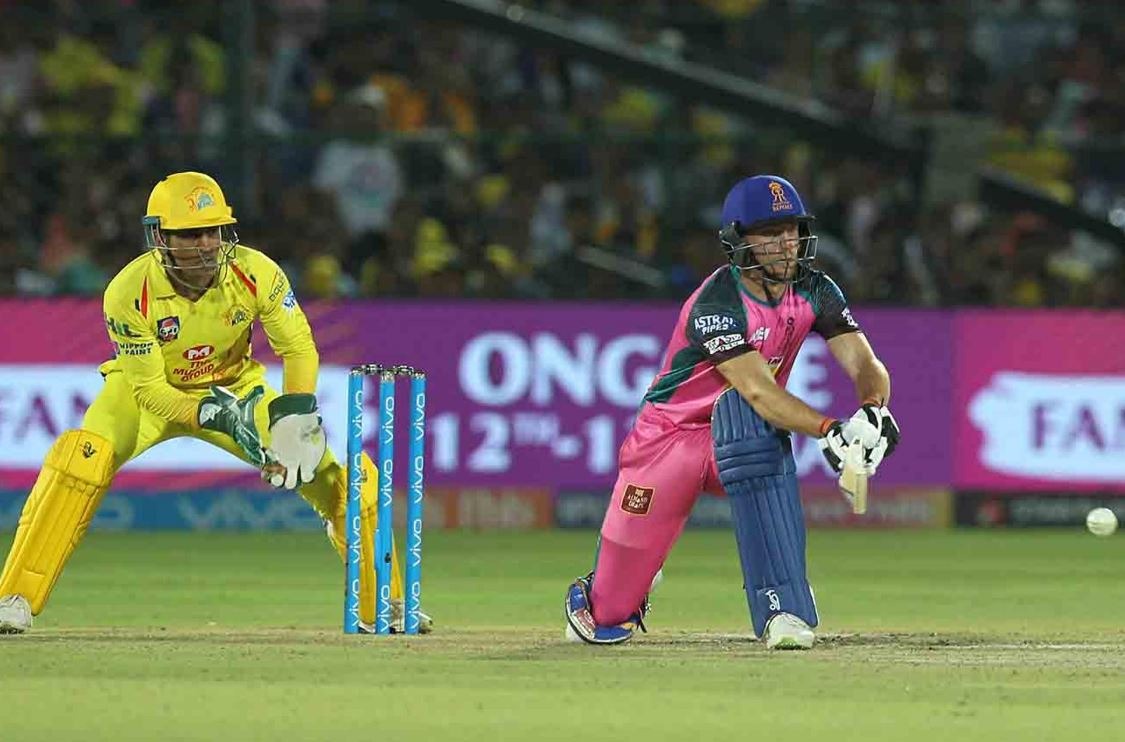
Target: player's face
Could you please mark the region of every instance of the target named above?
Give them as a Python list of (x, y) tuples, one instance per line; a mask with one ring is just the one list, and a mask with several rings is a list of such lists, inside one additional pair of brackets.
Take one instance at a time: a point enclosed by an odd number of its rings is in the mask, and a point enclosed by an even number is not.
[(744, 236), (744, 243), (753, 254), (753, 262), (761, 265), (764, 273), (773, 280), (784, 281), (793, 279), (796, 275), (798, 264), (797, 260), (800, 249), (799, 231), (797, 224), (783, 224), (778, 226), (765, 227)]
[(221, 229), (217, 227), (183, 230), (167, 233), (169, 255), (181, 278), (188, 284), (199, 286), (209, 285), (219, 269), (219, 254), (221, 247)]

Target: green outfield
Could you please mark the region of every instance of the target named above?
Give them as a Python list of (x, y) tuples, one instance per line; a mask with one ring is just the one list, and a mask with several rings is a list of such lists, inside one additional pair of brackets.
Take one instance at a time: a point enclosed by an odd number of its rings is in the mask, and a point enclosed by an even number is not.
[(291, 740), (378, 739), (421, 740), (854, 740), (1105, 740), (1125, 738), (1125, 537), (1102, 539), (1075, 532), (813, 532), (810, 536), (811, 572), (822, 613), (822, 643), (807, 653), (770, 653), (751, 640), (732, 536), (725, 532), (689, 532), (671, 557), (645, 634), (628, 646), (600, 648), (564, 643), (561, 604), (567, 582), (587, 568), (595, 539), (592, 532), (485, 533), (433, 532), (426, 535), (424, 572), (425, 605), (437, 622), (437, 633), (424, 638), (341, 636), (342, 566), (319, 534), (93, 534), (83, 543), (32, 634), (0, 638), (0, 740)]

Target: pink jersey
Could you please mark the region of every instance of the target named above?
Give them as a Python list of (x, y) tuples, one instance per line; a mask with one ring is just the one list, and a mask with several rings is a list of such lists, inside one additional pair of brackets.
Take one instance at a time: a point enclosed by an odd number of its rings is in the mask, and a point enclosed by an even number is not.
[(666, 352), (664, 364), (643, 399), (662, 411), (671, 422), (682, 424), (710, 423), (713, 402), (728, 384), (715, 365), (752, 350), (761, 353), (773, 372), (779, 385), (785, 385), (802, 343), (811, 330), (827, 338), (859, 329), (839, 288), (825, 273), (810, 270), (805, 278), (790, 285), (776, 304), (768, 304), (748, 293), (735, 268), (724, 266), (710, 275), (683, 305)]

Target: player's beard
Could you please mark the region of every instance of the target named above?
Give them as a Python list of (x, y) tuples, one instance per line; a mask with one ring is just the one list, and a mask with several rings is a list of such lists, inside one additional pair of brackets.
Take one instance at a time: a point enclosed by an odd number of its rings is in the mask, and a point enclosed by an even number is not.
[(796, 261), (795, 257), (781, 257), (783, 258), (765, 266), (765, 272), (771, 279), (785, 283), (792, 281), (796, 276)]
[(201, 252), (193, 255), (187, 250), (189, 257), (181, 255), (178, 259), (169, 253), (166, 269), (174, 282), (191, 291), (206, 291), (214, 284), (222, 268), (221, 249), (210, 257), (204, 256)]
[(776, 259), (759, 267), (759, 278), (761, 283), (766, 284), (790, 283), (795, 279), (798, 269), (798, 262), (795, 257), (791, 258), (786, 257)]

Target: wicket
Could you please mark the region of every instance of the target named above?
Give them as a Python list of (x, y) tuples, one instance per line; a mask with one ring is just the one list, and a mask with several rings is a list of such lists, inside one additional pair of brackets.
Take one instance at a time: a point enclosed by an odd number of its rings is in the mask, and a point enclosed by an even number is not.
[(404, 634), (418, 634), (421, 588), (421, 565), (426, 381), (424, 372), (409, 366), (388, 366), (365, 364), (350, 369), (348, 390), (347, 497), (347, 550), (344, 613), (344, 634), (359, 634), (359, 591), (361, 556), (361, 529), (360, 522), (361, 494), (364, 481), (362, 467), (364, 400), (364, 382), (368, 376), (379, 378), (378, 467), (379, 472), (377, 522), (374, 536), (376, 584), (376, 617), (374, 629), (376, 634), (390, 634), (392, 626), (391, 593), (395, 400), (396, 380), (401, 377), (410, 378), (409, 480), (407, 489), (406, 540), (404, 575)]

